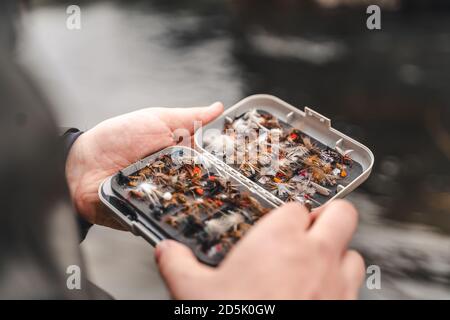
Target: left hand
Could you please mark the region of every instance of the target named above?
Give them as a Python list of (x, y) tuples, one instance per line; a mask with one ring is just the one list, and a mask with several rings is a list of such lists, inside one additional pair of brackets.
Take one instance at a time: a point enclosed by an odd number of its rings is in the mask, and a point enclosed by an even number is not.
[(356, 299), (365, 274), (365, 266), (363, 258), (355, 251), (348, 248), (349, 243), (357, 227), (358, 211), (346, 200), (334, 200), (315, 211), (313, 216), (300, 203), (290, 202), (272, 211), (259, 220), (230, 251), (218, 267), (214, 268), (201, 263), (187, 246), (172, 240), (165, 240), (156, 245), (155, 256), (160, 271), (173, 297), (179, 299), (237, 299), (244, 300), (305, 299)]
[(174, 132), (178, 129), (184, 129), (192, 136), (194, 129), (194, 121), (201, 121), (203, 125), (213, 120), (223, 112), (223, 104), (215, 103), (208, 107), (186, 108), (152, 108), (144, 109), (106, 120), (80, 136), (70, 150), (66, 164), (66, 176), (71, 197), (77, 211), (89, 222), (119, 229), (124, 229), (121, 225), (113, 219), (111, 214), (101, 203), (98, 194), (99, 185), (103, 180), (140, 159), (164, 148), (176, 144), (174, 140)]

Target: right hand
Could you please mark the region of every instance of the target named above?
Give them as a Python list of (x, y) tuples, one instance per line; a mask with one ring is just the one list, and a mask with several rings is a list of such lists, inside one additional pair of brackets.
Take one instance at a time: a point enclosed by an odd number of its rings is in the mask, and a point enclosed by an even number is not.
[(349, 202), (342, 200), (335, 200), (311, 215), (299, 204), (289, 203), (275, 210), (260, 220), (248, 233), (229, 253), (219, 267), (212, 268), (200, 263), (186, 246), (171, 240), (165, 240), (158, 245), (156, 251), (156, 259), (162, 275), (166, 282), (173, 297), (180, 299), (355, 299), (365, 274), (364, 261), (356, 251), (348, 250), (348, 244), (357, 226), (357, 211)]

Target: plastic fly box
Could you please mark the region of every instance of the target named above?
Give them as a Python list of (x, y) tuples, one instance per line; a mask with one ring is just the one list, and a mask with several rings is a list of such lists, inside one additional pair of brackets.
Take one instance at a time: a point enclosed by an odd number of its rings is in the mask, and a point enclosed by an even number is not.
[[(315, 208), (335, 198), (342, 198), (366, 180), (370, 174), (374, 159), (372, 152), (362, 144), (332, 128), (330, 120), (307, 107), (302, 111), (273, 96), (267, 95), (254, 95), (244, 99), (225, 111), (222, 116), (198, 130), (194, 135), (195, 149), (180, 146), (170, 147), (139, 161), (106, 180), (99, 188), (100, 199), (113, 213), (115, 218), (137, 235), (141, 236), (153, 245), (164, 239), (174, 239), (188, 245), (200, 260), (210, 265), (217, 265), (236, 241), (240, 239), (247, 229), (268, 211), (288, 201), (296, 200)], [(258, 130), (257, 138), (270, 138), (264, 143), (271, 148), (263, 150), (273, 158), (274, 149), (278, 158), (286, 159), (281, 166), (277, 163), (277, 172), (268, 170), (274, 163), (262, 167), (260, 157), (250, 161), (248, 155), (252, 140), (247, 137), (240, 150), (244, 152), (242, 163), (231, 161), (225, 157), (228, 150), (236, 151), (237, 142), (229, 149), (222, 143), (223, 153), (216, 153), (217, 149), (211, 148), (219, 139), (229, 140), (246, 134), (246, 125)], [(225, 128), (238, 130), (231, 134)], [(275, 145), (276, 132), (279, 139)]]

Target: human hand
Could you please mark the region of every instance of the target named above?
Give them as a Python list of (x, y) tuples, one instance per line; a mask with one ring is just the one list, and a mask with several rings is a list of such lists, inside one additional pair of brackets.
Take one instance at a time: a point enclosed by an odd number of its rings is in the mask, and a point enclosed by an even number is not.
[(66, 176), (72, 200), (78, 212), (89, 222), (116, 228), (123, 229), (121, 225), (113, 219), (111, 215), (100, 201), (98, 194), (99, 185), (103, 180), (140, 159), (168, 146), (175, 145), (174, 134), (176, 130), (185, 130), (193, 135), (195, 121), (201, 121), (203, 125), (213, 120), (223, 112), (223, 105), (219, 102), (208, 107), (194, 108), (151, 108), (139, 110), (104, 121), (82, 135), (76, 140), (69, 153), (66, 165)]
[(186, 246), (171, 240), (165, 240), (156, 247), (155, 256), (162, 275), (166, 282), (173, 297), (180, 299), (355, 299), (365, 273), (363, 258), (355, 251), (348, 250), (347, 246), (357, 226), (357, 211), (348, 201), (337, 200), (328, 204), (312, 215), (298, 203), (289, 203), (275, 210), (262, 218), (232, 250), (216, 269), (200, 263)]

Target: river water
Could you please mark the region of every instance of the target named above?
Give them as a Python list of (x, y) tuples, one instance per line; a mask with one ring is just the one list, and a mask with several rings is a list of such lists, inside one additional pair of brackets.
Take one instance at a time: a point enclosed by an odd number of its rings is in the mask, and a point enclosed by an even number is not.
[[(188, 4), (184, 1), (148, 1), (81, 1), (82, 30), (71, 31), (66, 28), (66, 7), (59, 1), (31, 1), (32, 7), (22, 18), (19, 57), (54, 104), (56, 117), (61, 125), (88, 129), (103, 119), (143, 107), (162, 106), (199, 106), (222, 100), (228, 106), (253, 93), (274, 94), (298, 107), (309, 106), (332, 119), (333, 126), (367, 145), (375, 153), (376, 163), (370, 179), (348, 197), (360, 210), (360, 224), (352, 245), (362, 253), (368, 265), (375, 264), (381, 268), (381, 290), (361, 289), (361, 299), (413, 298), (450, 298), (450, 89), (450, 10), (440, 1), (433, 1), (419, 10), (414, 5), (404, 6), (401, 1), (386, 1), (382, 11), (382, 30), (370, 32), (366, 27), (365, 6), (355, 5), (360, 1), (343, 1), (352, 5), (337, 8), (321, 7), (319, 3), (331, 5), (341, 1), (221, 1), (199, 1)], [(143, 241), (128, 234), (95, 226), (82, 245), (91, 279), (118, 298), (167, 298), (168, 294), (153, 263), (152, 248)]]

